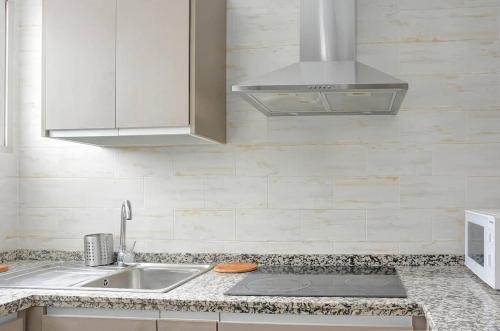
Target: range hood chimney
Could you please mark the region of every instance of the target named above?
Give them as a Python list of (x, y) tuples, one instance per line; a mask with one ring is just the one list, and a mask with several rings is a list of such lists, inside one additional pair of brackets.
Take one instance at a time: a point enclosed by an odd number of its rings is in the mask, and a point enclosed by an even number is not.
[(301, 0), (300, 37), (300, 62), (288, 66), (252, 80), (233, 86), (233, 90), (267, 116), (336, 115), (388, 115), (397, 114), (408, 89), (408, 84), (372, 67), (356, 61), (356, 0)]

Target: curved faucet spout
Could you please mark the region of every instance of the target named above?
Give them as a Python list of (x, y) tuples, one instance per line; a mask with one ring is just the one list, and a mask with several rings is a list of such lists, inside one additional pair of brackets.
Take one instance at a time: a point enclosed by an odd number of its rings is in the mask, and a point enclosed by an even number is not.
[(121, 212), (121, 216), (120, 239), (118, 255), (117, 261), (119, 267), (124, 267), (124, 262), (125, 256), (127, 255), (126, 242), (126, 220), (132, 220), (132, 209), (130, 200), (126, 200), (122, 203)]
[(131, 203), (129, 200), (125, 200), (122, 204), (122, 217), (126, 218), (126, 220), (131, 220), (132, 218), (132, 210)]

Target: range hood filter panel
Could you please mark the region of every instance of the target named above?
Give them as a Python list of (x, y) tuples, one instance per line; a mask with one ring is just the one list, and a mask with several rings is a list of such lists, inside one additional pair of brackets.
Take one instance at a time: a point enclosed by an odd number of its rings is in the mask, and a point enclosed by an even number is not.
[(340, 113), (364, 113), (368, 114), (377, 113), (390, 113), (391, 111), (396, 94), (395, 92), (385, 90), (381, 91), (362, 91), (358, 90), (351, 92), (333, 92), (324, 94), (332, 111)]
[(332, 115), (339, 114), (391, 114), (397, 94), (397, 92), (388, 90), (380, 91), (357, 91), (324, 92), (320, 93), (304, 92), (289, 93), (289, 92), (267, 92), (249, 94), (250, 101), (260, 110), (270, 116), (316, 115), (319, 114), (328, 114)]
[(304, 111), (317, 113), (318, 112), (323, 112), (326, 110), (322, 95), (319, 93), (296, 93), (278, 92), (274, 93), (255, 93), (250, 95), (260, 107), (259, 107), (272, 114), (288, 114), (303, 113)]

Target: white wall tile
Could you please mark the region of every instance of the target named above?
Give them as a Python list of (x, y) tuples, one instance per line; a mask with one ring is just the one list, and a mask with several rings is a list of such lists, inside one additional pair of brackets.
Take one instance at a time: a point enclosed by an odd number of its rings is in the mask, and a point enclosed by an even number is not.
[(403, 144), (396, 144), (372, 145), (367, 148), (367, 175), (372, 176), (394, 176), (417, 175), (432, 175), (432, 149), (426, 144)]
[(367, 210), (367, 240), (377, 242), (397, 242), (432, 241), (432, 210), (388, 209), (381, 210)]
[(497, 40), (498, 17), (497, 12), (488, 7), (468, 8), (447, 8), (443, 10), (427, 7), (421, 10), (404, 10), (404, 6), (399, 14), (398, 12), (398, 22), (404, 23), (400, 25), (400, 41), (410, 42), (431, 41), (480, 40)]
[(0, 233), (2, 240), (0, 244), (0, 249), (7, 250), (11, 250), (16, 248), (17, 240), (17, 236), (19, 228), (19, 221), (18, 212), (17, 208), (6, 207), (2, 207), (0, 210)]
[(0, 178), (9, 177), (18, 177), (18, 165), (17, 154), (11, 153), (0, 153)]
[(256, 146), (252, 145), (239, 147), (236, 152), (236, 176), (266, 176), (270, 175), (289, 176), (294, 176), (299, 174), (299, 152), (297, 148), (284, 146)]
[(235, 215), (234, 210), (176, 210), (175, 213), (174, 238), (177, 240), (197, 240), (222, 241), (235, 240)]
[(193, 208), (205, 208), (204, 179), (195, 177), (170, 177), (168, 178), (146, 178), (144, 181), (144, 191), (145, 207), (149, 209)]
[(465, 178), (458, 176), (406, 176), (401, 178), (400, 182), (401, 196), (401, 208), (463, 208), (465, 204)]
[(436, 110), (430, 111), (428, 110), (420, 111), (401, 111), (399, 115), (400, 131), (401, 141), (408, 143), (416, 143), (425, 144), (443, 142), (443, 143), (460, 142), (465, 142), (466, 138), (466, 113), (461, 111), (440, 111)]
[(474, 110), (467, 113), (467, 140), (470, 142), (478, 142), (482, 143), (493, 142), (500, 142), (500, 126), (497, 124), (500, 123), (500, 110), (496, 111), (482, 111)]
[(476, 209), (480, 208), (487, 209), (497, 209), (500, 204), (500, 177), (469, 177), (467, 180), (467, 208), (472, 209)]
[(173, 161), (174, 173), (177, 176), (214, 176), (218, 175), (223, 176), (225, 175), (230, 176), (235, 174), (235, 165), (234, 152), (229, 148), (214, 147), (210, 146), (208, 147), (189, 147), (171, 148), (171, 153)]
[(397, 43), (409, 43), (437, 41), (480, 40), (494, 40), (499, 37), (496, 33), (497, 25), (497, 13), (487, 6), (481, 7), (463, 6), (468, 8), (449, 6), (444, 10), (440, 10), (437, 6), (425, 5), (418, 7), (414, 6), (407, 9), (396, 1), (363, 1), (358, 4), (359, 19), (358, 17), (359, 43), (382, 43), (386, 42)]
[(309, 241), (363, 241), (366, 239), (366, 212), (363, 210), (304, 210), (301, 214), (301, 236), (302, 240)]
[(415, 243), (411, 242), (405, 243), (400, 243), (400, 254), (460, 254), (460, 255), (464, 254), (464, 241), (436, 241), (434, 242), (427, 242)]
[(122, 202), (125, 200), (130, 200), (135, 207), (140, 208), (144, 206), (144, 183), (142, 179), (114, 178), (89, 178), (86, 183), (86, 207), (103, 207), (112, 208), (121, 206)]
[(156, 148), (154, 149), (149, 148), (139, 149), (129, 148), (116, 151), (116, 176), (121, 177), (169, 177), (173, 175), (173, 171), (172, 158), (167, 149)]
[(337, 254), (399, 254), (399, 248), (398, 243), (388, 242), (369, 242), (366, 241), (362, 242), (334, 242), (334, 253)]
[(383, 43), (397, 41), (401, 39), (401, 33), (399, 27), (398, 28), (399, 23), (396, 16), (399, 10), (396, 0), (386, 0), (376, 1), (362, 0), (357, 4), (358, 20), (358, 42), (363, 44), (366, 43)]
[(327, 209), (332, 207), (332, 179), (329, 177), (269, 177), (269, 208), (312, 209)]
[(21, 179), (19, 183), (20, 205), (21, 209), (28, 207), (37, 207), (46, 208), (53, 207), (69, 208), (86, 207), (86, 200), (87, 190), (86, 179), (55, 179), (45, 178), (43, 179)]
[(457, 144), (451, 145), (435, 145), (433, 152), (433, 175), (451, 175), (474, 176), (500, 176), (500, 144), (467, 144), (465, 145)]
[(21, 149), (20, 154), (20, 175), (24, 177), (53, 178), (65, 178), (112, 177), (114, 174), (114, 159), (115, 155), (113, 150), (90, 146), (79, 145), (78, 147), (71, 146), (70, 148), (31, 148)]
[(53, 237), (58, 227), (58, 209), (48, 208), (24, 208), (20, 210), (19, 217), (19, 223), (24, 238), (45, 238), (49, 238)]
[(206, 179), (206, 208), (263, 208), (267, 207), (267, 177), (212, 177)]
[(433, 212), (432, 223), (433, 221), (433, 239), (440, 241), (452, 241), (463, 242), (465, 237), (465, 226), (464, 221), (465, 217), (463, 209), (434, 209)]
[(75, 251), (82, 251), (82, 239), (79, 240), (71, 238), (56, 238), (52, 237), (50, 238), (31, 238), (28, 240), (19, 240), (15, 247), (18, 249), (25, 249), (48, 250), (52, 250)]
[(18, 205), (19, 193), (18, 185), (19, 183), (17, 178), (0, 178), (0, 205), (4, 208), (17, 208)]
[(306, 146), (301, 150), (300, 159), (300, 174), (306, 176), (362, 176), (366, 174), (366, 152), (364, 146), (354, 145), (343, 145), (341, 146)]
[[(334, 124), (336, 123), (333, 118), (323, 118), (307, 117), (303, 118), (291, 117), (272, 117), (267, 120), (268, 126), (268, 141), (275, 144), (314, 144), (333, 143), (339, 140), (350, 141), (359, 141), (355, 134), (353, 134), (354, 130), (335, 130)], [(349, 120), (344, 120), (340, 119), (339, 121), (347, 122)]]
[(333, 196), (334, 208), (339, 209), (383, 208), (399, 208), (399, 177), (342, 177), (334, 179), (334, 189)]
[[(127, 221), (127, 237), (129, 241), (135, 240), (139, 243), (143, 241), (152, 240), (168, 240), (173, 239), (174, 229), (174, 210), (164, 209), (148, 209), (134, 208), (133, 206), (133, 218), (131, 221)], [(116, 225), (117, 240), (119, 240), (119, 236), (121, 208), (115, 209), (112, 223)]]
[(399, 118), (394, 116), (323, 116), (320, 117), (313, 116), (309, 117), (273, 117), (268, 119), (268, 138), (270, 143), (285, 144), (322, 144), (345, 143), (397, 142), (399, 138), (398, 125), (399, 127)]
[(236, 215), (236, 239), (239, 241), (252, 241), (256, 242), (263, 241), (296, 241), (300, 240), (300, 211), (287, 210), (268, 209), (266, 210), (237, 210)]
[(400, 56), (398, 50), (401, 45), (397, 45), (388, 43), (368, 43), (362, 44), (358, 43), (357, 48), (357, 59), (361, 62), (395, 76), (399, 76), (400, 70), (399, 66), (400, 60)]
[(259, 112), (255, 111), (255, 109), (248, 105), (245, 112), (233, 112), (228, 115), (227, 122), (227, 138), (228, 142), (236, 144), (256, 144), (265, 142), (267, 138), (267, 118)]
[(473, 73), (469, 74), (452, 74), (416, 75), (400, 75), (400, 79), (407, 80), (412, 87), (404, 101), (404, 108), (412, 110), (438, 110), (442, 109), (449, 110), (469, 110), (480, 109), (484, 110), (491, 109), (497, 109), (500, 105), (500, 96), (497, 92), (500, 86), (498, 73)]
[(231, 253), (254, 254), (283, 254), (284, 251), (288, 254), (331, 254), (333, 251), (333, 244), (326, 242), (253, 242), (231, 241), (217, 241), (173, 240), (152, 240), (143, 245), (144, 250), (150, 252), (178, 252), (182, 253), (186, 252), (205, 253)]
[(17, 12), (16, 18), (20, 26), (29, 26), (33, 25), (37, 26), (41, 26), (42, 22), (40, 12), (42, 3), (38, 0), (24, 0), (16, 3)]
[(98, 233), (118, 233), (120, 220), (121, 219), (113, 217), (113, 209), (99, 208), (67, 208), (57, 210), (58, 225), (54, 235), (58, 238), (75, 238), (83, 244), (83, 236), (87, 234)]
[(433, 9), (456, 8), (463, 8), (486, 7), (498, 7), (498, 0), (443, 0), (439, 1), (429, 0), (422, 0), (418, 1), (408, 0), (399, 0), (399, 8), (406, 10), (425, 9), (429, 10)]
[(250, 251), (254, 250), (257, 254), (283, 254), (284, 251), (288, 254), (332, 254), (333, 250), (333, 244), (329, 242), (321, 242), (294, 241), (290, 242), (278, 242), (256, 243)]
[(485, 41), (468, 40), (464, 41), (443, 42), (439, 43), (433, 42), (413, 43), (401, 44), (399, 48), (400, 60), (400, 69), (402, 74), (419, 75), (451, 74), (462, 73), (483, 73), (498, 72), (500, 61), (499, 53), (500, 49), (498, 40)]
[(83, 236), (92, 233), (116, 233), (119, 228), (119, 219), (113, 219), (113, 209), (93, 209), (71, 208), (26, 208), (21, 210), (19, 217), (23, 237), (32, 240), (69, 239), (73, 239), (80, 244), (80, 249), (83, 248)]

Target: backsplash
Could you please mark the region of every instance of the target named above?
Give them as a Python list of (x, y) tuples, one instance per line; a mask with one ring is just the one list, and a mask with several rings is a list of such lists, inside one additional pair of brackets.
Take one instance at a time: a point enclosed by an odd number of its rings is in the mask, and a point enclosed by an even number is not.
[[(254, 263), (259, 265), (290, 266), (311, 266), (322, 267), (329, 266), (464, 266), (464, 255), (434, 254), (401, 255), (389, 254), (359, 255), (347, 254), (309, 254), (305, 255), (291, 254), (259, 254), (217, 253), (143, 253), (139, 252), (135, 254), (136, 262), (176, 264), (211, 264), (239, 262)], [(0, 252), (0, 262), (19, 261), (83, 261), (83, 250), (71, 251), (17, 249), (6, 252)]]
[[(345, 253), (418, 254), (463, 252), (463, 212), (465, 208), (500, 208), (500, 2), (493, 0), (420, 0), (358, 0), (358, 59), (410, 83), (410, 89), (399, 116), (280, 118), (267, 118), (237, 97), (228, 95), (228, 144), (219, 146), (130, 149), (108, 149), (50, 140), (40, 136), (41, 108), (41, 0), (17, 0), (19, 82), (18, 101), (19, 119), (17, 152), (19, 156), (19, 227), (17, 248), (73, 250), (82, 249), (83, 234), (95, 232), (119, 232), (119, 208), (122, 199), (132, 200), (135, 220), (128, 222), (129, 240), (137, 240), (137, 250), (146, 252), (291, 253), (310, 254)], [(297, 61), (299, 49), (299, 0), (228, 0), (227, 89), (233, 84)], [(17, 155), (0, 155), (0, 180), (13, 188), (0, 190), (0, 210), (16, 214), (17, 200), (9, 193), (17, 191)], [(12, 223), (2, 221), (0, 232), (11, 233)]]

